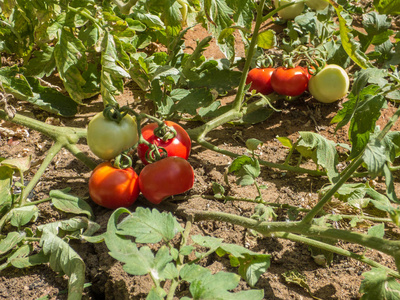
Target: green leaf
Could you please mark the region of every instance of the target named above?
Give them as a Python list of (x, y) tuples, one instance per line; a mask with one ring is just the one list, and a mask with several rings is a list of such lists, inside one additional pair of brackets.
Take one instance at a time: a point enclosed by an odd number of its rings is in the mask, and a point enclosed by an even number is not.
[(282, 137), (278, 136), (276, 137), (279, 142), (284, 146), (290, 149), (292, 149), (293, 145), (292, 141), (288, 138), (286, 137)]
[(180, 274), (184, 280), (190, 282), (189, 291), (194, 299), (207, 299), (220, 300), (233, 299), (231, 300), (263, 299), (264, 294), (263, 290), (251, 290), (234, 293), (228, 291), (236, 288), (241, 277), (233, 273), (219, 272), (213, 275), (210, 271), (199, 266), (186, 267), (189, 265), (185, 265)]
[(58, 41), (54, 47), (54, 56), (56, 64), (60, 77), (63, 81), (66, 89), (73, 100), (80, 104), (85, 97), (85, 95), (82, 88), (86, 83), (82, 75), (82, 73), (86, 66), (88, 60), (85, 54), (85, 48), (81, 41), (70, 31), (62, 28), (60, 32), (60, 36)]
[(65, 274), (69, 277), (68, 286), (68, 297), (72, 299), (81, 299), (85, 281), (85, 264), (81, 258), (72, 248), (69, 244), (48, 230), (44, 230), (40, 242), (40, 246), (42, 247), (44, 255), (50, 255), (49, 262), (52, 269), (57, 272), (61, 272)]
[(379, 238), (383, 238), (385, 233), (384, 228), (385, 230), (385, 226), (384, 223), (382, 223), (377, 225), (376, 225), (368, 229), (368, 235)]
[(275, 110), (268, 107), (261, 107), (257, 109), (248, 113), (248, 112), (245, 113), (241, 120), (240, 119), (241, 124), (255, 124), (260, 123), (268, 119), (273, 114)]
[(218, 198), (223, 198), (225, 193), (225, 188), (220, 184), (216, 182), (213, 182), (212, 185), (212, 189), (215, 197)]
[(270, 255), (257, 253), (250, 250), (239, 245), (223, 243), (221, 239), (216, 238), (207, 236), (192, 236), (192, 240), (199, 245), (203, 247), (210, 248), (210, 250), (215, 251), (219, 256), (223, 256), (229, 254), (231, 262), (231, 265), (235, 267), (239, 266), (239, 274), (248, 282), (250, 286), (254, 286), (257, 282), (262, 274), (264, 274), (270, 265)]
[(180, 89), (176, 89), (172, 91), (170, 96), (175, 103), (170, 110), (177, 112), (183, 113), (187, 113), (193, 115), (197, 115), (197, 110), (201, 107), (207, 107), (213, 102), (214, 98), (210, 90), (206, 88), (199, 88), (195, 89), (187, 90)]
[(218, 94), (222, 95), (229, 91), (238, 86), (240, 79), (242, 73), (238, 71), (234, 71), (227, 69), (220, 69), (215, 63), (210, 62), (203, 64), (202, 69), (197, 71), (200, 73), (198, 79), (193, 79), (189, 81), (189, 88), (196, 88), (205, 87), (216, 90)]
[[(368, 83), (376, 83), (381, 87), (387, 83), (388, 82), (384, 79), (388, 74), (387, 70), (380, 69), (374, 68), (368, 68), (360, 71), (355, 74), (355, 78), (354, 82), (352, 86), (352, 92), (354, 95), (358, 95), (361, 93)], [(369, 93), (372, 91), (368, 91)]]
[(32, 90), (31, 90), (30, 86), (25, 77), (17, 66), (10, 67), (4, 67), (0, 68), (0, 82), (5, 90), (13, 95), (18, 99), (23, 100), (33, 96)]
[(397, 197), (394, 185), (394, 177), (387, 164), (386, 163), (383, 167), (383, 173), (385, 177), (386, 190), (387, 194), (387, 195), (391, 201), (399, 203), (398, 197)]
[(39, 214), (39, 211), (37, 207), (33, 205), (30, 205), (12, 209), (9, 217), (11, 225), (12, 225), (19, 228), (23, 226), (32, 221), (32, 222), (36, 221), (37, 218)]
[[(339, 200), (343, 201), (347, 201), (358, 200), (364, 198), (368, 188), (367, 188), (365, 184), (361, 183), (351, 183), (349, 184), (343, 184), (335, 194), (335, 195)], [(329, 186), (331, 187), (326, 188), (326, 190), (328, 190), (333, 186)]]
[(50, 191), (49, 195), (52, 199), (52, 203), (56, 208), (60, 210), (68, 213), (79, 214), (86, 214), (89, 218), (93, 218), (94, 214), (89, 204), (81, 198), (68, 194), (71, 188), (67, 188), (63, 190), (54, 190)]
[(136, 237), (136, 243), (156, 243), (162, 240), (166, 242), (172, 240), (178, 233), (183, 231), (183, 229), (171, 213), (161, 213), (156, 209), (151, 210), (147, 208), (138, 207), (136, 211), (124, 218), (117, 226), (119, 235), (127, 235)]
[(363, 294), (360, 300), (372, 300), (379, 299), (396, 300), (400, 299), (400, 285), (394, 277), (388, 276), (385, 270), (377, 268), (372, 268), (371, 271), (363, 273), (364, 278), (361, 283), (359, 292)]
[(228, 173), (234, 173), (238, 177), (237, 184), (243, 186), (250, 185), (254, 183), (254, 179), (260, 175), (260, 168), (259, 161), (255, 158), (244, 155), (236, 158), (231, 164), (228, 169)]
[(54, 55), (54, 47), (49, 47), (51, 46), (44, 45), (41, 50), (33, 51), (33, 57), (28, 62), (26, 66), (26, 76), (36, 76), (40, 78), (46, 76), (50, 76), (53, 72), (55, 70), (56, 66)]
[(382, 95), (370, 96), (366, 95), (364, 99), (356, 109), (353, 117), (350, 123), (349, 131), (350, 135), (350, 139), (352, 143), (352, 148), (349, 159), (352, 159), (358, 156), (364, 149), (369, 141), (370, 135), (375, 130), (376, 122), (380, 116), (380, 111), (386, 103), (385, 99)]
[(13, 258), (10, 262), (14, 267), (22, 269), (34, 266), (41, 264), (48, 263), (49, 261), (50, 255), (45, 255), (42, 250), (39, 253), (29, 256), (24, 257), (20, 256)]
[(12, 168), (16, 168), (17, 169), (24, 173), (30, 169), (31, 157), (32, 156), (26, 156), (28, 157), (12, 158), (6, 159), (0, 162), (0, 165), (6, 165)]
[[(336, 150), (336, 145), (333, 141), (329, 140), (322, 136), (318, 134), (310, 132), (299, 132), (301, 139), (296, 149), (304, 156), (308, 156), (311, 150), (312, 158), (317, 164), (322, 166), (327, 172), (328, 177), (331, 182), (334, 183), (339, 179), (339, 173), (336, 168), (336, 166), (338, 163), (338, 154)], [(306, 150), (306, 152), (303, 151)]]
[(251, 287), (255, 286), (261, 276), (266, 272), (270, 265), (270, 255), (264, 254), (256, 254), (254, 255), (247, 255), (243, 258), (238, 258), (239, 262), (239, 267), (238, 272), (241, 277), (246, 280), (246, 281)]
[(0, 216), (1, 216), (7, 211), (11, 208), (12, 200), (12, 195), (11, 191), (12, 187), (12, 178), (14, 171), (13, 169), (7, 166), (0, 165)]
[(257, 139), (253, 138), (246, 140), (246, 145), (247, 149), (254, 151), (258, 149), (258, 148), (260, 148), (258, 147), (263, 145), (263, 142)]
[(25, 233), (13, 232), (9, 232), (5, 238), (0, 241), (0, 255), (2, 255), (6, 253), (12, 249), (20, 242), (25, 238)]
[(341, 42), (344, 49), (348, 55), (357, 65), (363, 69), (370, 67), (372, 66), (365, 54), (360, 50), (355, 41), (351, 33), (351, 30), (342, 14), (344, 11), (342, 6), (338, 5), (339, 6), (333, 6), (336, 11), (337, 16), (339, 21), (340, 33)]
[(55, 235), (59, 234), (60, 230), (70, 233), (77, 233), (79, 234), (86, 230), (84, 233), (89, 235), (95, 232), (99, 229), (99, 225), (91, 221), (84, 217), (77, 217), (69, 219), (58, 221), (53, 222), (41, 225), (38, 226), (38, 230), (43, 231), (48, 231)]
[(101, 63), (102, 67), (101, 74), (101, 85), (100, 90), (104, 104), (116, 104), (115, 96), (118, 93), (123, 92), (124, 78), (130, 78), (129, 72), (127, 72), (129, 60), (126, 53), (122, 48), (120, 41), (106, 30), (102, 43), (102, 50)]
[(387, 159), (385, 146), (377, 140), (373, 139), (372, 141), (367, 144), (365, 150), (363, 154), (363, 160), (366, 165), (369, 172), (373, 177), (377, 176), (383, 173), (383, 169), (386, 164)]
[[(173, 259), (169, 254), (169, 250), (164, 244), (157, 252), (155, 257), (149, 247), (145, 246), (136, 251), (129, 253), (129, 256), (125, 256), (123, 260), (125, 264), (123, 267), (126, 272), (133, 275), (142, 275), (150, 273), (155, 278), (160, 279), (158, 280), (173, 279), (166, 275), (164, 271), (166, 270), (167, 266)], [(114, 258), (118, 259), (118, 257), (114, 257)]]
[(269, 49), (273, 48), (276, 44), (276, 35), (274, 30), (270, 29), (263, 31), (258, 35), (257, 45), (262, 48), (265, 49)]
[(218, 248), (219, 248), (223, 241), (222, 239), (208, 236), (195, 235), (191, 237), (191, 238), (193, 242), (203, 247), (209, 248), (214, 251)]
[(33, 97), (26, 98), (26, 101), (38, 106), (42, 109), (46, 111), (60, 115), (64, 117), (71, 117), (75, 115), (77, 111), (78, 104), (69, 97), (58, 91), (53, 88), (45, 87), (41, 85), (38, 79), (31, 77), (26, 77), (27, 80), (31, 88), (33, 93)]
[(375, 8), (379, 13), (384, 14), (399, 15), (400, 13), (400, 1), (398, 0), (374, 0), (373, 3), (373, 4)]

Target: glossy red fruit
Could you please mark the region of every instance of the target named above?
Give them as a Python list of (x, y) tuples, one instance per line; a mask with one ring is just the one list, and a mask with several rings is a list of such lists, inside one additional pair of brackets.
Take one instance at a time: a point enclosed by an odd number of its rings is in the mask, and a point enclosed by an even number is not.
[[(141, 130), (142, 136), (146, 140), (150, 143), (154, 144), (158, 147), (162, 147), (166, 151), (168, 156), (176, 156), (188, 159), (191, 149), (191, 140), (187, 132), (178, 124), (174, 122), (170, 121), (163, 121), (168, 126), (173, 127), (176, 131), (176, 136), (170, 139), (165, 140), (161, 137), (157, 136), (156, 130), (158, 127), (158, 123), (151, 123), (144, 126)], [(146, 155), (152, 155), (148, 152), (150, 148), (145, 144), (139, 144), (137, 149), (139, 157), (144, 164), (148, 164), (150, 163), (147, 159)], [(154, 158), (154, 154), (152, 157)]]
[(260, 93), (266, 95), (270, 94), (274, 91), (271, 85), (271, 76), (275, 69), (273, 68), (252, 68), (254, 69), (250, 70), (246, 79), (246, 84), (252, 83), (249, 90), (256, 90), (257, 93)]
[(302, 94), (307, 89), (309, 78), (309, 74), (305, 71), (303, 67), (297, 66), (298, 67), (291, 68), (279, 67), (275, 70), (271, 76), (271, 84), (275, 92), (282, 95), (291, 96), (298, 96)]
[(155, 204), (158, 204), (168, 197), (186, 192), (193, 187), (194, 181), (194, 173), (193, 169), (188, 161), (180, 157), (168, 157), (147, 165), (146, 165), (140, 173), (139, 176), (139, 187), (144, 197), (149, 201)]
[(131, 167), (124, 169), (119, 169), (112, 166), (110, 162), (105, 162), (95, 167), (89, 180), (89, 193), (92, 200), (99, 205), (111, 209), (115, 209), (121, 207), (130, 207), (136, 200), (140, 192), (139, 187), (139, 181), (137, 173)]

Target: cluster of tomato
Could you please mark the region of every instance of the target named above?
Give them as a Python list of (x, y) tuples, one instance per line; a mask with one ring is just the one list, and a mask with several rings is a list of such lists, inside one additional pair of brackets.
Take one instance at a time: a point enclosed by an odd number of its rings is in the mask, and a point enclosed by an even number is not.
[(252, 68), (247, 75), (246, 84), (251, 84), (250, 89), (262, 94), (267, 95), (275, 92), (281, 95), (290, 96), (299, 96), (308, 90), (313, 97), (317, 100), (324, 103), (330, 103), (338, 100), (347, 95), (349, 88), (349, 78), (345, 70), (337, 65), (331, 64), (325, 66), (315, 74), (311, 74), (307, 68), (301, 66), (297, 66), (292, 68), (281, 67), (273, 68)]
[[(92, 152), (101, 159), (107, 160), (96, 167), (93, 171), (89, 180), (89, 193), (92, 200), (99, 205), (111, 209), (115, 209), (119, 207), (129, 207), (136, 201), (140, 193), (150, 202), (157, 204), (170, 196), (183, 193), (192, 188), (194, 183), (194, 171), (190, 164), (187, 160), (191, 150), (191, 140), (186, 131), (179, 125), (170, 121), (164, 121), (164, 136), (158, 136), (157, 128), (161, 127), (156, 123), (152, 123), (145, 126), (141, 129), (141, 134), (148, 144), (140, 143), (137, 148), (138, 155), (145, 166), (138, 175), (131, 166), (123, 168), (117, 167), (110, 162), (122, 152), (131, 148), (139, 141), (138, 129), (136, 119), (127, 114), (118, 122), (106, 118), (102, 113), (98, 113), (89, 123), (87, 137), (88, 144)], [(172, 129), (173, 135), (165, 134)], [(149, 144), (154, 145), (149, 148)]]

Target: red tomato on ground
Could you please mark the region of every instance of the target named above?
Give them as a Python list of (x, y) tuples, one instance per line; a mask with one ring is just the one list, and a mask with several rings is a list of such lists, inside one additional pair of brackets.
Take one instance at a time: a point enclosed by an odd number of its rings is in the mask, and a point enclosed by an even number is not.
[(271, 76), (275, 69), (273, 68), (252, 68), (254, 69), (250, 70), (246, 79), (246, 84), (249, 84), (251, 81), (250, 91), (252, 90), (256, 90), (256, 92), (265, 95), (271, 94), (274, 91), (271, 85)]
[(131, 167), (124, 169), (119, 169), (112, 166), (110, 162), (105, 162), (95, 167), (89, 180), (89, 193), (92, 200), (99, 205), (111, 209), (115, 209), (121, 207), (129, 207), (135, 202), (138, 197), (140, 191), (139, 188), (139, 183), (138, 176), (135, 171)]
[(291, 96), (299, 96), (307, 89), (309, 78), (308, 72), (305, 71), (303, 67), (299, 66), (293, 68), (278, 67), (271, 76), (271, 84), (275, 92), (282, 95)]
[(194, 183), (194, 173), (193, 169), (188, 161), (180, 157), (168, 157), (147, 165), (146, 165), (140, 173), (139, 176), (139, 187), (144, 197), (149, 201), (157, 205), (170, 196), (180, 194), (185, 192), (192, 188)]
[[(191, 140), (189, 136), (185, 130), (179, 125), (174, 122), (170, 121), (163, 122), (168, 126), (173, 127), (176, 131), (176, 137), (166, 140), (164, 140), (156, 135), (155, 130), (158, 126), (157, 122), (148, 124), (141, 129), (142, 137), (150, 143), (154, 144), (158, 147), (164, 148), (169, 156), (176, 156), (188, 159), (191, 149)], [(146, 158), (146, 154), (150, 148), (144, 144), (139, 144), (137, 149), (139, 157), (144, 164), (149, 164)]]

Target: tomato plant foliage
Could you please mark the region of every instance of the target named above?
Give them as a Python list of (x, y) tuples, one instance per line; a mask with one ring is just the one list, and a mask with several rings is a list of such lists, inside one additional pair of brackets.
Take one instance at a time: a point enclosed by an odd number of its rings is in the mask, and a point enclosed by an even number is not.
[[(290, 1), (194, 0), (162, 1), (45, 1), (13, 0), (0, 2), (0, 52), (17, 63), (0, 67), (1, 118), (35, 129), (53, 139), (54, 143), (36, 174), (26, 183), (24, 176), (31, 168), (31, 158), (0, 158), (0, 271), (11, 266), (21, 268), (47, 263), (56, 271), (69, 277), (69, 299), (80, 299), (85, 281), (85, 263), (69, 243), (70, 239), (105, 243), (111, 256), (122, 263), (125, 271), (133, 275), (150, 275), (154, 284), (146, 299), (172, 299), (178, 286), (188, 286), (187, 299), (263, 299), (259, 280), (270, 266), (270, 256), (209, 236), (189, 236), (192, 223), (203, 220), (216, 220), (242, 226), (266, 237), (273, 235), (309, 245), (314, 259), (322, 265), (332, 263), (333, 253), (353, 258), (374, 267), (364, 274), (360, 289), (363, 299), (398, 299), (400, 248), (398, 241), (386, 237), (387, 226), (400, 226), (399, 202), (395, 188), (395, 174), (400, 153), (400, 132), (391, 130), (400, 115), (399, 109), (379, 127), (382, 109), (398, 107), (400, 79), (398, 68), (400, 57), (399, 34), (392, 21), (399, 15), (400, 1), (375, 0), (364, 7), (353, 1), (308, 1), (294, 4)], [(75, 145), (84, 137), (91, 148), (117, 146), (112, 140), (102, 140), (101, 133), (113, 126), (101, 125), (93, 142), (90, 129), (53, 126), (15, 113), (8, 99), (24, 100), (53, 114), (71, 117), (94, 96), (100, 94), (106, 107), (118, 108), (116, 96), (123, 92), (127, 81), (133, 81), (154, 105), (153, 118), (191, 121), (187, 134), (198, 146), (232, 157), (225, 176), (235, 176), (237, 185), (255, 187), (258, 193), (255, 199), (236, 198), (222, 183), (212, 183), (213, 195), (200, 195), (212, 201), (254, 201), (254, 215), (247, 217), (212, 211), (199, 211), (166, 201), (157, 209), (137, 207), (134, 212), (116, 205), (103, 234), (94, 235), (98, 229), (91, 206), (81, 197), (76, 196), (67, 189), (50, 191), (48, 199), (37, 199), (32, 191), (57, 153), (64, 148), (93, 170), (96, 164)], [(263, 141), (247, 139), (245, 153), (240, 155), (218, 147), (206, 135), (222, 125), (241, 126), (265, 121), (289, 95), (311, 103), (317, 100), (334, 101), (344, 97), (331, 123), (336, 125), (335, 131), (348, 129), (348, 141), (339, 144), (317, 132), (298, 131), (297, 141), (284, 137), (276, 137), (289, 153), (284, 162), (265, 161), (262, 153)], [(311, 209), (263, 201), (263, 167), (326, 177), (326, 184), (320, 189), (318, 203)], [(188, 161), (180, 159), (186, 165), (185, 182), (163, 165), (176, 158), (167, 158), (146, 166), (136, 166), (140, 173), (128, 203), (118, 203), (128, 207), (138, 198), (147, 198), (156, 204), (175, 194), (186, 192), (194, 183), (194, 172)], [(246, 80), (250, 69), (256, 70), (265, 64), (277, 70), (301, 70), (301, 91), (259, 91)], [(366, 257), (341, 248), (342, 242), (350, 242), (394, 256), (397, 272)], [(50, 201), (55, 209), (74, 215), (68, 219), (32, 227), (41, 214), (39, 203)], [(129, 115), (131, 135), (110, 155), (95, 154), (104, 159), (112, 159), (120, 152), (134, 147), (140, 137), (143, 115), (135, 121)], [(195, 263), (215, 253), (219, 257), (226, 256), (234, 273), (222, 271), (215, 273)], [(325, 64), (338, 66), (350, 76), (341, 80), (342, 90), (333, 98), (332, 93), (339, 90), (336, 77), (320, 82)], [(185, 36), (195, 25), (204, 27), (210, 33), (190, 49), (186, 49)], [(356, 214), (332, 214), (322, 209), (334, 197)], [(206, 58), (204, 54), (214, 40), (225, 57), (221, 59)], [(265, 29), (260, 25), (270, 19), (284, 29), (278, 35), (272, 27)], [(253, 289), (232, 293), (242, 279)], [(162, 181), (167, 192), (153, 198)], [(277, 209), (285, 214), (286, 222), (277, 221)], [(375, 178), (382, 178), (383, 189), (374, 187)], [(238, 43), (244, 48), (245, 57), (238, 57)], [(190, 151), (190, 141), (186, 135), (186, 159)], [(283, 15), (296, 7), (301, 9), (292, 15)], [(226, 102), (224, 96), (235, 94), (234, 100)], [(349, 225), (342, 228), (333, 225), (340, 221)], [(309, 168), (305, 161), (316, 164), (316, 169)], [(367, 231), (359, 223), (372, 224)], [(115, 200), (115, 192), (108, 196), (108, 201)], [(158, 45), (165, 51), (155, 51), (153, 45)], [(262, 93), (248, 93), (250, 87)], [(350, 178), (366, 178), (352, 183)], [(58, 77), (57, 87), (50, 79)], [(162, 210), (174, 210), (176, 216)], [(287, 4), (281, 11), (277, 4)], [(181, 198), (196, 197), (188, 193)], [(138, 180), (142, 185), (139, 197)], [(308, 66), (312, 75), (304, 70)], [(149, 169), (151, 174), (144, 180)]]

